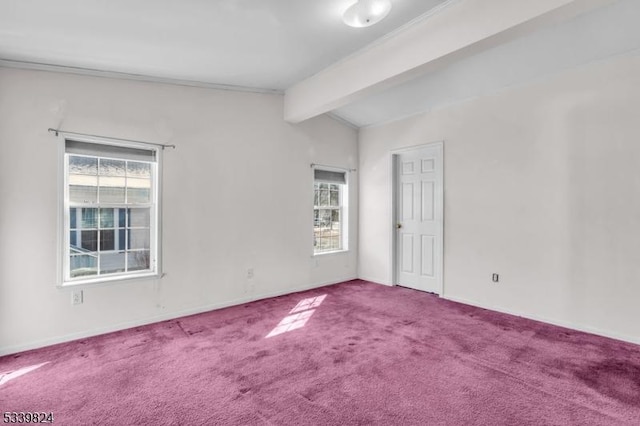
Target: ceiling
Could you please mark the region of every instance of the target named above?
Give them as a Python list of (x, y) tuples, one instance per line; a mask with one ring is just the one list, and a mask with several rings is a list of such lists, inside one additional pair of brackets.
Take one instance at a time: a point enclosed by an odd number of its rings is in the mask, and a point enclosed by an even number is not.
[(635, 55), (640, 54), (640, 0), (621, 0), (553, 25), (546, 26), (524, 36), (516, 37), (499, 45), (462, 58), (447, 66), (424, 74), (407, 82), (368, 96), (332, 112), (347, 121), (361, 127), (383, 123), (481, 96), (486, 96), (507, 88), (550, 77), (563, 71), (597, 62), (616, 56), (628, 54)]
[[(328, 68), (344, 62), (456, 5), (479, 0), (394, 0), (391, 14), (379, 24), (366, 28), (349, 28), (341, 22), (341, 13), (355, 0), (0, 0), (0, 65), (32, 67), (44, 67), (90, 74), (108, 72), (115, 76), (218, 86), (231, 86), (235, 89), (282, 92)], [(493, 92), (616, 55), (637, 53), (640, 48), (640, 26), (636, 25), (640, 12), (640, 0), (611, 0), (595, 9), (541, 26), (532, 31), (514, 34), (498, 43), (457, 56), (456, 60), (355, 99), (332, 110), (333, 114), (359, 127), (378, 124)]]
[(445, 0), (396, 0), (388, 17), (373, 27), (355, 29), (342, 23), (342, 12), (355, 0), (4, 0), (0, 0), (0, 58), (5, 59), (143, 75), (180, 80), (281, 91), (362, 48), (368, 44), (445, 2)]

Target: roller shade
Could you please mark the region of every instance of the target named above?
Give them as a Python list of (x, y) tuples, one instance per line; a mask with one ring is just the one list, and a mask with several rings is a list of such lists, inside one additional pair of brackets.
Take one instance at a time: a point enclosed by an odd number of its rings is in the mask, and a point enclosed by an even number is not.
[(315, 181), (326, 183), (342, 184), (346, 184), (346, 173), (344, 172), (331, 171), (319, 169), (314, 169), (314, 177)]
[(98, 156), (124, 160), (142, 161), (149, 162), (156, 162), (156, 149), (133, 148), (99, 143), (92, 143), (69, 140), (65, 140), (65, 152), (71, 154)]

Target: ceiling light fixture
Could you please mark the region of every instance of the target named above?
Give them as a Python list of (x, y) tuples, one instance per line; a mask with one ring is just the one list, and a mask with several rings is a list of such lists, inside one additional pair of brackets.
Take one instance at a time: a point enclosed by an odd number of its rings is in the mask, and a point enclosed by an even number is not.
[(343, 20), (346, 25), (357, 28), (366, 27), (373, 25), (385, 18), (388, 14), (392, 5), (390, 0), (358, 0), (348, 8), (347, 8), (343, 15)]

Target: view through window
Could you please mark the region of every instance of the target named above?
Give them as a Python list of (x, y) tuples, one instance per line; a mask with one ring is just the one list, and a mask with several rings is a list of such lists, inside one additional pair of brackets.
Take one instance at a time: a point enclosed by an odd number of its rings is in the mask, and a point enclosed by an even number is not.
[(156, 271), (157, 211), (156, 177), (157, 173), (156, 151), (136, 148), (72, 141), (66, 141), (65, 158), (65, 262), (64, 281), (68, 283), (91, 280), (98, 280), (106, 276), (113, 277), (144, 273), (152, 273)]
[(345, 230), (344, 221), (346, 193), (346, 176), (345, 172), (316, 169), (314, 171), (314, 254), (345, 250)]

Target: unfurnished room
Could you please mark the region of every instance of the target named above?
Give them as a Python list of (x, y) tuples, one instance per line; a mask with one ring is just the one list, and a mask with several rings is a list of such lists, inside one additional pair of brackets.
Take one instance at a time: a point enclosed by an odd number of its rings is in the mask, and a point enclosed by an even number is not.
[(119, 425), (640, 425), (640, 0), (0, 0), (0, 421), (4, 424)]

